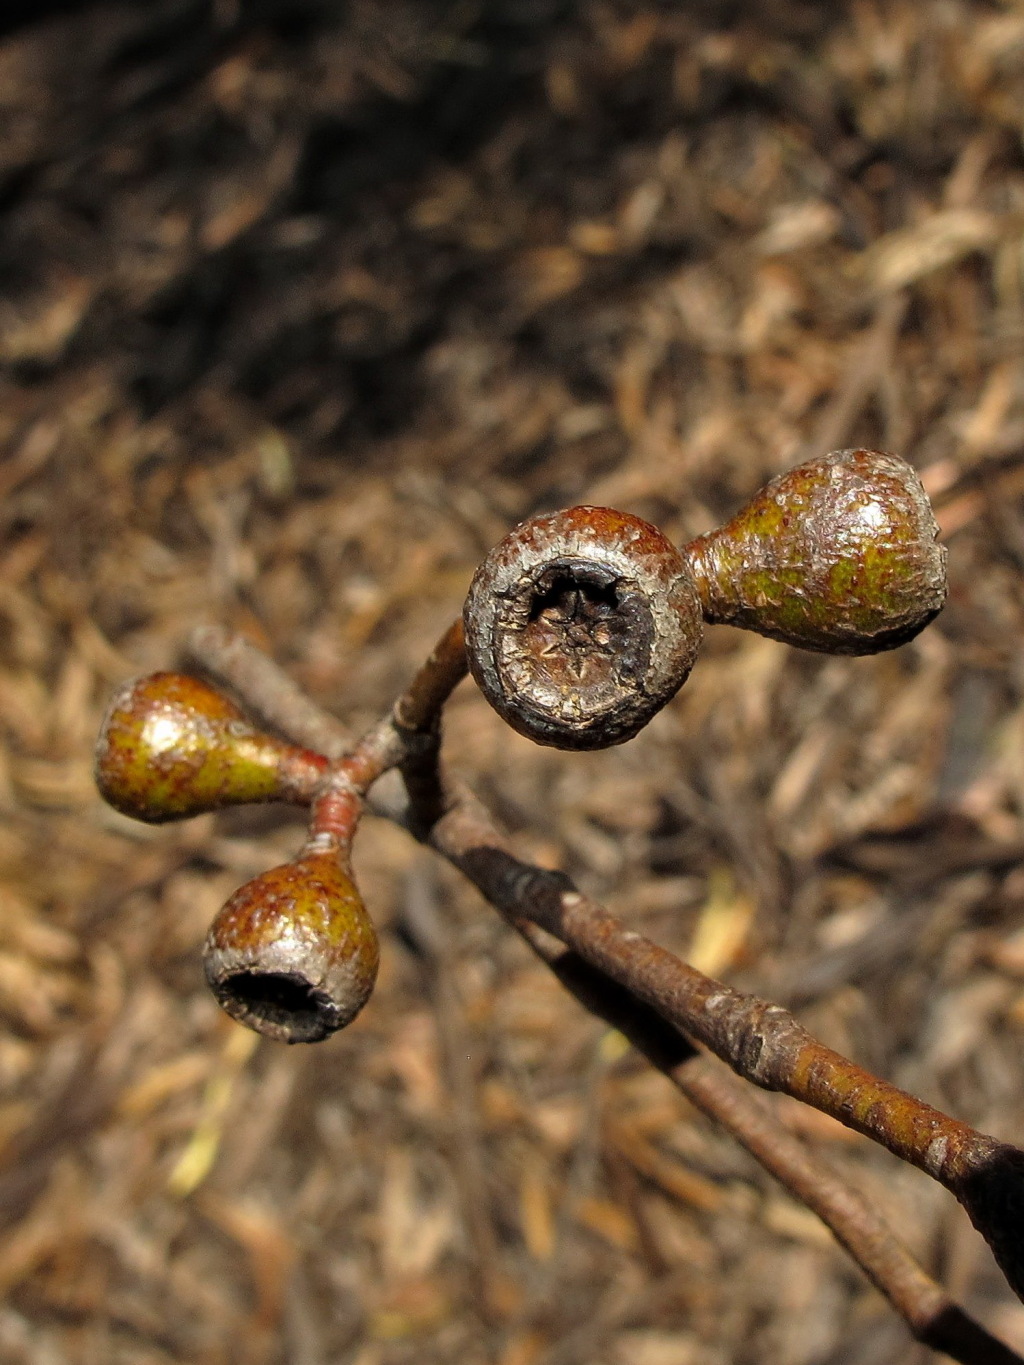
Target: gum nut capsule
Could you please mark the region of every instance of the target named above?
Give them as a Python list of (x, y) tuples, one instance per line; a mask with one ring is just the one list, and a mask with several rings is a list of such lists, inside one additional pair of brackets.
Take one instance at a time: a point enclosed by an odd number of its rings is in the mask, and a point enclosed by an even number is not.
[(937, 543), (938, 528), (924, 488), (912, 467), (894, 454), (864, 449), (847, 449), (816, 458), (771, 480), (728, 524), (683, 548), (700, 594), (705, 620), (740, 626), (805, 649), (844, 654), (870, 654), (898, 646), (915, 636), (941, 610), (947, 595), (946, 549)]
[(495, 547), (477, 570), (463, 612), (470, 670), (488, 701), (513, 728), (539, 743), (565, 749), (598, 749), (623, 742), (633, 737), (676, 692), (688, 676), (703, 634), (700, 604), (690, 573), (678, 550), (652, 525), (634, 516), (606, 508), (581, 506), (526, 520)]
[(114, 695), (101, 729), (95, 751), (95, 775), (100, 792), (107, 802), (122, 813), (153, 824), (234, 805), (300, 798), (315, 782), (324, 761), (317, 755), (294, 747), (256, 729), (233, 702), (203, 681), (184, 675), (164, 671), (127, 683)]
[(379, 951), (377, 936), (346, 862), (335, 851), (307, 852), (288, 864), (273, 869), (242, 886), (222, 908), (210, 929), (203, 953), (207, 980), (220, 1005), (229, 1015), (269, 1038), (290, 1043), (320, 1041), (350, 1022), (368, 1000), (378, 971)]

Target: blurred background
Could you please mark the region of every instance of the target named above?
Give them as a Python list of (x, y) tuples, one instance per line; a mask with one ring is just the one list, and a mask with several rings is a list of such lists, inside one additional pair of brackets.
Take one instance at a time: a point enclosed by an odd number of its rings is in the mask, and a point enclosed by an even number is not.
[[(826, 1041), (978, 1127), (1019, 1141), (1024, 1117), (1024, 578), (1024, 4), (972, 0), (867, 0), (846, 4), (631, 0), (157, 0), (4, 7), (0, 48), (0, 1358), (15, 1365), (755, 1365), (917, 1365), (929, 1359), (811, 1217), (563, 993), (469, 888), (394, 829), (368, 819), (357, 843), (357, 874), (384, 936), (380, 986), (360, 1020), (326, 1045), (290, 1049), (260, 1041), (223, 1018), (203, 986), (199, 952), (209, 919), (236, 886), (298, 848), (302, 821), (272, 808), (147, 829), (106, 810), (91, 785), (91, 743), (114, 683), (176, 662), (193, 623), (224, 622), (265, 646), (319, 699), (357, 728), (386, 706), (460, 606), (475, 563), (524, 514), (587, 499), (647, 516), (680, 541), (717, 525), (770, 475), (825, 449), (862, 442), (899, 451), (922, 471), (950, 546), (951, 601), (935, 626), (897, 653), (859, 660), (821, 658), (717, 627), (680, 696), (630, 745), (593, 755), (544, 751), (506, 730), (467, 683), (449, 708), (447, 749), (529, 858), (564, 869), (631, 923), (735, 984), (784, 1000)], [(954, 1201), (925, 1178), (810, 1112), (782, 1101), (775, 1108), (881, 1206), (927, 1267), (993, 1329), (1024, 1351), (1024, 1315)], [(440, 925), (443, 959), (423, 957), (407, 922)]]

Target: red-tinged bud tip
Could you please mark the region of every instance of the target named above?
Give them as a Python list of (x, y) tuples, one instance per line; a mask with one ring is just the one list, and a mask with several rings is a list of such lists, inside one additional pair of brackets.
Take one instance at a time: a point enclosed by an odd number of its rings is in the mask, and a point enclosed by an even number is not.
[(353, 879), (336, 851), (307, 851), (290, 863), (273, 869), (240, 888), (217, 915), (203, 951), (207, 979), (221, 1006), (234, 1018), (269, 1038), (290, 1043), (320, 1041), (350, 1022), (367, 1001), (375, 982), (379, 959), (378, 939)]

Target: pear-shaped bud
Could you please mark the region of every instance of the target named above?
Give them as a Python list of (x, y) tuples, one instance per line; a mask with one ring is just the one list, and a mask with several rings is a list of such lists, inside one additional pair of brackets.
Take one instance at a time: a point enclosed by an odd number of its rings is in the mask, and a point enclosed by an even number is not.
[(326, 763), (320, 756), (285, 743), (256, 729), (232, 701), (200, 680), (181, 674), (157, 673), (121, 686), (108, 709), (96, 746), (95, 767), (97, 786), (107, 802), (123, 813), (154, 824), (235, 805), (271, 801), (308, 799)]
[(581, 506), (524, 521), (492, 550), (476, 572), (464, 609), (465, 646), (472, 674), (489, 702), (512, 727), (537, 742), (565, 749), (598, 749), (629, 740), (672, 697), (688, 676), (703, 634), (700, 603), (686, 563), (678, 551), (657, 528), (632, 515), (601, 507)]
[(204, 951), (206, 977), (219, 1003), (232, 1017), (268, 1037), (290, 1043), (320, 1041), (351, 1021), (368, 999), (376, 978), (379, 959), (378, 939), (343, 854), (334, 847), (320, 852), (311, 844), (294, 861), (271, 870), (240, 888), (220, 911), (209, 932)]
[(925, 492), (913, 467), (891, 453), (851, 448), (813, 459), (773, 479), (726, 525), (684, 547), (707, 620), (740, 626), (806, 649), (843, 654), (868, 654), (896, 647), (915, 636), (942, 608), (947, 593), (945, 548), (937, 543), (938, 528)]

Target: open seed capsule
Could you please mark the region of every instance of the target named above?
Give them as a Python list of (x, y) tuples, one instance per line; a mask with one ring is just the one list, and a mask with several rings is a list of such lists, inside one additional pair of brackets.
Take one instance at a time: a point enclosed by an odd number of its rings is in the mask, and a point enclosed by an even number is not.
[(96, 782), (103, 797), (118, 810), (143, 821), (158, 823), (235, 805), (280, 800), (300, 800), (312, 789), (325, 762), (320, 756), (285, 743), (256, 729), (232, 701), (200, 680), (176, 673), (157, 673), (125, 684), (115, 695), (103, 723), (95, 750)]
[(463, 614), (470, 671), (490, 703), (513, 728), (540, 743), (567, 749), (596, 749), (627, 741), (672, 697), (688, 676), (703, 633), (699, 600), (686, 565), (678, 550), (654, 527), (634, 516), (605, 508), (583, 506), (529, 519), (491, 550), (474, 577)]
[(203, 949), (206, 977), (219, 1003), (230, 1016), (272, 1039), (291, 1043), (320, 1041), (350, 1022), (368, 1000), (376, 978), (379, 959), (378, 939), (344, 857), (335, 849), (323, 852), (307, 849), (292, 862), (271, 870), (241, 887), (218, 913)]
[(699, 592), (705, 620), (743, 627), (806, 649), (845, 654), (868, 654), (896, 647), (915, 636), (942, 608), (947, 594), (945, 548), (936, 542), (938, 528), (925, 492), (913, 467), (891, 453), (851, 448), (813, 459), (771, 480), (727, 525), (694, 541), (683, 550)]

